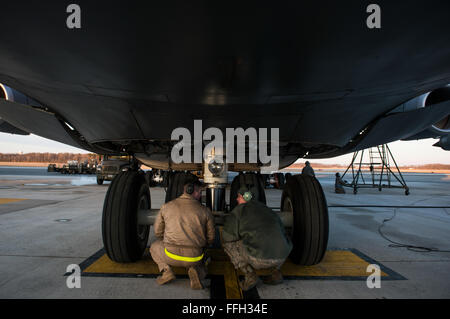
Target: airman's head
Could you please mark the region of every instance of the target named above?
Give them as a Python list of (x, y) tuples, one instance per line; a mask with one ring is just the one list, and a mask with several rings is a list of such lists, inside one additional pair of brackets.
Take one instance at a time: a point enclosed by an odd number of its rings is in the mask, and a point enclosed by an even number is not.
[(255, 198), (256, 190), (255, 188), (250, 188), (249, 190), (246, 186), (242, 186), (238, 191), (237, 197), (236, 199), (238, 204), (244, 204)]
[(195, 181), (191, 182), (187, 182), (184, 186), (183, 190), (185, 194), (187, 194), (191, 196), (197, 200), (200, 200), (202, 195), (202, 183), (199, 181)]

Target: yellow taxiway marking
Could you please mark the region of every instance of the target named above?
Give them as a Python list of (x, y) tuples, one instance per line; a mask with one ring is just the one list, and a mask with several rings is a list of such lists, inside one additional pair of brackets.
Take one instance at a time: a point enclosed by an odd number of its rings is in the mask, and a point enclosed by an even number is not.
[(240, 289), (238, 273), (237, 272), (233, 265), (229, 262), (227, 262), (225, 267), (223, 275), (224, 275), (224, 283), (225, 287), (226, 299), (243, 299), (243, 293), (241, 289)]
[(16, 202), (22, 201), (24, 200), (28, 200), (26, 199), (10, 198), (0, 198), (0, 204), (4, 204)]
[[(329, 276), (338, 277), (348, 277), (367, 276), (371, 274), (366, 272), (369, 263), (350, 251), (338, 250), (331, 250), (326, 252), (325, 256), (321, 263), (313, 266), (301, 266), (294, 264), (289, 260), (282, 266), (281, 271), (284, 276), (303, 276), (312, 277), (316, 276), (325, 277)], [(267, 275), (270, 273), (266, 270), (257, 271), (257, 275)], [(389, 276), (385, 273), (381, 272), (381, 276)]]
[[(312, 266), (300, 266), (294, 264), (288, 259), (281, 269), (283, 276), (298, 277), (366, 277), (371, 274), (366, 272), (369, 263), (350, 251), (344, 250), (328, 250), (320, 264)], [(124, 264), (111, 261), (106, 254), (102, 256), (83, 271), (84, 273), (121, 274), (150, 275), (158, 275), (159, 271), (157, 266), (147, 252), (142, 260), (137, 262)], [(208, 273), (211, 275), (220, 275), (224, 276), (225, 290), (227, 299), (243, 299), (243, 294), (239, 286), (239, 276), (244, 275), (236, 270), (222, 249), (210, 249), (207, 253), (212, 260), (208, 266)], [(173, 270), (176, 275), (187, 275), (187, 269), (173, 266)], [(269, 270), (258, 270), (257, 274), (261, 276), (268, 275)], [(381, 276), (388, 276), (385, 272), (381, 272)]]

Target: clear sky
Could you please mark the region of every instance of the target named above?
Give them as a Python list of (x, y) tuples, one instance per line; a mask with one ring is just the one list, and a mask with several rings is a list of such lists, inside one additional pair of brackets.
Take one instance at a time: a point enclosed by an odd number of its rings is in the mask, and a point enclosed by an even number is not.
[[(431, 146), (439, 140), (429, 139), (417, 141), (399, 141), (388, 144), (399, 166), (408, 165), (416, 165), (437, 163), (446, 164), (450, 164), (450, 151), (445, 151), (440, 148)], [(0, 133), (0, 153), (14, 153), (47, 152), (56, 153), (61, 152), (84, 153), (88, 153), (87, 151), (69, 146), (33, 135), (28, 136), (14, 135), (4, 133)], [(351, 160), (351, 153), (343, 156), (327, 159), (315, 160), (311, 160), (311, 162), (330, 164), (337, 164), (348, 165)]]
[[(405, 141), (398, 141), (388, 144), (396, 162), (400, 166), (414, 165), (433, 164), (439, 163), (440, 164), (450, 164), (450, 151), (446, 151), (439, 147), (431, 146), (439, 140), (437, 139), (423, 139), (425, 140)], [(316, 160), (312, 159), (311, 162), (317, 162), (327, 164), (338, 164), (349, 165), (353, 154), (347, 154), (342, 156), (326, 159)]]

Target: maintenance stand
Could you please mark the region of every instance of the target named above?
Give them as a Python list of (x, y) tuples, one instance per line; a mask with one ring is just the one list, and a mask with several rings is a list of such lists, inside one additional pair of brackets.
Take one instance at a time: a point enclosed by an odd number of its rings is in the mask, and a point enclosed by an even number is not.
[[(341, 178), (341, 186), (353, 188), (354, 195), (358, 193), (358, 188), (376, 188), (380, 191), (384, 188), (405, 188), (405, 195), (409, 195), (409, 189), (391, 152), (387, 144), (384, 144), (364, 150), (355, 152), (351, 162)], [(344, 182), (344, 177), (351, 168), (352, 175), (352, 183)], [(393, 176), (401, 185), (393, 185), (391, 182)], [(369, 154), (369, 162), (364, 162), (364, 153)], [(363, 171), (370, 174), (369, 178), (364, 178)], [(394, 164), (397, 175), (391, 168), (391, 162)]]

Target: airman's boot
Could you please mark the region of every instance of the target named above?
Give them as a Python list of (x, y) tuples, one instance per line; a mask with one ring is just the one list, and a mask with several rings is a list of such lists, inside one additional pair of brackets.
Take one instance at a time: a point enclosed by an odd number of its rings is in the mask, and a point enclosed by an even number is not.
[(156, 282), (160, 285), (166, 284), (167, 283), (175, 279), (176, 277), (171, 268), (166, 268), (164, 269), (163, 270), (162, 275), (157, 277)]
[(243, 291), (245, 291), (249, 290), (253, 288), (258, 284), (259, 280), (260, 280), (255, 271), (250, 265), (245, 266), (239, 269), (244, 273), (245, 276), (244, 279), (245, 280), (240, 282), (240, 286)]
[(198, 270), (197, 271), (196, 267), (190, 267), (188, 270), (188, 274), (190, 279), (190, 283), (191, 289), (198, 290), (204, 289), (203, 288), (203, 286), (201, 282)]
[(274, 269), (271, 275), (268, 276), (263, 279), (264, 284), (273, 285), (281, 284), (283, 281), (283, 277), (281, 271), (278, 269)]

